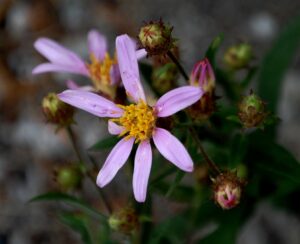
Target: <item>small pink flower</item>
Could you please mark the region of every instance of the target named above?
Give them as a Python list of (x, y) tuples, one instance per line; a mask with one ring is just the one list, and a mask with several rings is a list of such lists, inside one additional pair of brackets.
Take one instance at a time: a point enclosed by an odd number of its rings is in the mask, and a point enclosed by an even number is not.
[(211, 65), (208, 59), (206, 58), (196, 63), (193, 69), (191, 74), (190, 81), (191, 85), (195, 86), (199, 86), (206, 92), (210, 91), (215, 88), (215, 76)]
[[(105, 90), (105, 86), (110, 85), (117, 85), (120, 80), (120, 75), (118, 65), (116, 58), (111, 58), (107, 51), (107, 42), (105, 37), (95, 30), (90, 30), (87, 39), (90, 58), (90, 63), (86, 62), (75, 53), (72, 51), (67, 49), (53, 40), (43, 37), (38, 39), (34, 44), (35, 49), (51, 62), (41, 64), (34, 68), (32, 72), (34, 74), (38, 74), (48, 72), (65, 72), (83, 75), (90, 78), (93, 82), (95, 90)], [(67, 86), (71, 89), (79, 89), (78, 85), (72, 81), (68, 81)], [(146, 56), (146, 51), (142, 49), (136, 52), (137, 57), (140, 58)], [(83, 88), (91, 90), (91, 87), (87, 87)]]
[(121, 35), (116, 40), (116, 46), (120, 71), (123, 83), (128, 95), (135, 103), (126, 106), (122, 105), (117, 105), (110, 101), (96, 94), (90, 92), (79, 90), (67, 90), (58, 95), (62, 101), (100, 117), (109, 117), (108, 129), (111, 134), (117, 135), (125, 137), (119, 141), (111, 151), (97, 177), (97, 185), (102, 188), (112, 180), (120, 168), (124, 165), (128, 158), (133, 147), (134, 142), (139, 143), (135, 157), (133, 179), (133, 187), (135, 199), (140, 202), (144, 202), (146, 198), (146, 193), (152, 162), (152, 151), (149, 139), (153, 139), (154, 144), (158, 150), (165, 158), (184, 171), (191, 172), (193, 169), (193, 163), (191, 158), (187, 151), (181, 142), (169, 132), (162, 128), (156, 127), (156, 119), (160, 117), (167, 117), (189, 106), (197, 101), (201, 98), (203, 91), (197, 87), (189, 86), (180, 87), (170, 91), (157, 100), (155, 105), (151, 107), (147, 104), (145, 95), (140, 80), (136, 53), (135, 48), (130, 39), (127, 35)]

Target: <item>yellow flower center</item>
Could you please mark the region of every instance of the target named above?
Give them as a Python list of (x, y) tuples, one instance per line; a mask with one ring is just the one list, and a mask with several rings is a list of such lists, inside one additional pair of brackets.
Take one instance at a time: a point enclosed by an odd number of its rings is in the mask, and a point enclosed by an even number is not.
[(91, 63), (87, 65), (91, 78), (96, 89), (105, 93), (112, 95), (111, 86), (110, 88), (111, 84), (110, 72), (112, 65), (117, 64), (117, 60), (114, 56), (113, 60), (108, 53), (105, 53), (105, 57), (102, 61), (98, 60), (93, 53), (90, 56)]
[(153, 108), (148, 106), (144, 101), (141, 101), (137, 104), (133, 104), (125, 106), (123, 105), (117, 105), (124, 110), (123, 116), (116, 119), (111, 120), (124, 127), (124, 131), (119, 135), (122, 136), (126, 134), (126, 140), (133, 137), (136, 139), (136, 143), (151, 138), (153, 130), (155, 126), (156, 118)]

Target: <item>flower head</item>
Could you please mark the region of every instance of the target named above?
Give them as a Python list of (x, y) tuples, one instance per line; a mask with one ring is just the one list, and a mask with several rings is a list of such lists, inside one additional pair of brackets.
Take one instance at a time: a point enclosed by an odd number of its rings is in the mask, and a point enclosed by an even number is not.
[(196, 63), (193, 69), (191, 74), (190, 81), (191, 85), (198, 86), (200, 86), (204, 91), (205, 92), (213, 92), (211, 91), (215, 89), (215, 76), (211, 65), (208, 59), (206, 58)]
[(141, 44), (146, 50), (149, 56), (158, 55), (164, 55), (174, 47), (174, 41), (175, 41), (171, 34), (173, 29), (174, 28), (165, 24), (164, 24), (162, 20), (158, 20), (160, 21), (152, 21), (146, 24), (140, 29), (139, 36), (138, 36)]
[[(89, 77), (93, 83), (93, 90), (100, 91), (114, 98), (116, 86), (120, 83), (120, 75), (116, 56), (111, 57), (107, 51), (107, 42), (105, 37), (95, 30), (89, 31), (87, 39), (90, 58), (90, 62), (86, 62), (75, 53), (72, 51), (67, 49), (51, 39), (45, 38), (40, 38), (34, 43), (34, 47), (45, 57), (51, 62), (45, 63), (39, 65), (33, 69), (33, 74), (37, 74), (47, 72), (66, 72), (83, 75)], [(146, 55), (145, 50), (140, 50), (135, 54), (139, 57), (142, 57)], [(71, 89), (79, 88), (75, 84), (69, 81), (67, 84)]]
[(224, 62), (226, 65), (228, 67), (232, 69), (240, 69), (246, 67), (249, 63), (253, 57), (252, 46), (246, 43), (239, 43), (241, 44), (234, 45), (228, 48), (224, 55)]
[(193, 169), (193, 163), (190, 156), (181, 142), (168, 131), (156, 125), (156, 119), (162, 117), (167, 117), (191, 105), (201, 98), (203, 91), (196, 87), (190, 86), (186, 86), (174, 89), (162, 96), (153, 107), (148, 105), (146, 99), (140, 80), (137, 59), (134, 46), (127, 35), (121, 35), (116, 40), (116, 45), (121, 77), (128, 96), (135, 103), (126, 106), (116, 104), (98, 95), (86, 91), (76, 90), (68, 90), (58, 95), (61, 100), (67, 103), (91, 113), (99, 117), (108, 117), (112, 118), (108, 124), (108, 129), (110, 133), (115, 135), (124, 136), (116, 145), (110, 153), (98, 175), (97, 180), (98, 186), (103, 187), (111, 181), (121, 167), (124, 165), (128, 158), (135, 142), (139, 144), (136, 152), (134, 165), (133, 184), (134, 194), (137, 201), (141, 202), (145, 201), (148, 181), (152, 163), (152, 151), (150, 143), (151, 138), (159, 152), (168, 160), (184, 171), (191, 172)]
[(238, 108), (239, 110), (238, 115), (244, 127), (244, 128), (263, 127), (263, 125), (264, 121), (268, 115), (268, 113), (266, 110), (266, 105), (264, 101), (258, 96), (251, 91), (249, 95), (243, 97), (239, 104), (238, 103)]
[(59, 127), (64, 127), (68, 126), (73, 123), (74, 108), (67, 104), (59, 100), (56, 94), (54, 93), (50, 93), (42, 99), (42, 106), (43, 112), (48, 122), (55, 124)]
[(216, 81), (214, 73), (211, 65), (208, 59), (206, 58), (195, 64), (190, 77), (190, 84), (194, 86), (198, 86), (202, 88), (205, 93), (199, 101), (192, 105), (189, 109), (189, 113), (193, 119), (202, 121), (208, 119), (211, 114), (215, 111), (216, 107), (216, 100), (215, 91)]
[(242, 188), (245, 183), (241, 179), (237, 177), (236, 173), (230, 172), (224, 172), (217, 176), (217, 178), (213, 180), (214, 197), (215, 201), (221, 208), (226, 209), (230, 209), (235, 207), (239, 204), (242, 192)]

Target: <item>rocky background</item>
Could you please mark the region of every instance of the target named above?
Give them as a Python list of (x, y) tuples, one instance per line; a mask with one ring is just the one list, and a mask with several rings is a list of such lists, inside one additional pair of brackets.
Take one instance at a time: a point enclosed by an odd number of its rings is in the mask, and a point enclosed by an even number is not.
[[(143, 22), (162, 17), (167, 22), (174, 26), (174, 36), (179, 38), (181, 55), (184, 67), (189, 71), (195, 62), (203, 58), (206, 49), (214, 37), (222, 32), (225, 38), (218, 59), (222, 63), (222, 54), (229, 45), (242, 41), (249, 42), (253, 47), (257, 63), (259, 62), (281, 30), (296, 16), (300, 14), (300, 1), (292, 0), (281, 1), (277, 0), (246, 0), (242, 1), (234, 0), (221, 1), (201, 0), (178, 1), (166, 0), (162, 1), (154, 0), (22, 0), (0, 0), (0, 244), (63, 243), (80, 243), (80, 238), (59, 222), (55, 214), (55, 204), (28, 204), (27, 201), (32, 197), (55, 188), (53, 180), (53, 168), (75, 157), (65, 132), (54, 133), (54, 127), (46, 124), (40, 108), (41, 98), (50, 91), (58, 92), (65, 88), (64, 79), (71, 76), (47, 74), (32, 77), (31, 69), (44, 60), (33, 48), (33, 43), (39, 36), (46, 36), (55, 39), (64, 45), (86, 57), (87, 53), (86, 34), (91, 28), (95, 28), (107, 36), (112, 53), (114, 49), (114, 39), (118, 34), (127, 33), (135, 37)], [(300, 220), (265, 203), (261, 203), (248, 223), (242, 228), (238, 243), (243, 244), (300, 244)], [(279, 140), (300, 159), (300, 95), (300, 57), (299, 52), (286, 75), (278, 114), (281, 119)], [(106, 128), (95, 118), (79, 111), (76, 118), (82, 145), (86, 148), (90, 146), (107, 133)], [(93, 192), (89, 192), (89, 197), (93, 198)], [(89, 189), (88, 182), (85, 187)], [(254, 83), (251, 88), (255, 89)]]

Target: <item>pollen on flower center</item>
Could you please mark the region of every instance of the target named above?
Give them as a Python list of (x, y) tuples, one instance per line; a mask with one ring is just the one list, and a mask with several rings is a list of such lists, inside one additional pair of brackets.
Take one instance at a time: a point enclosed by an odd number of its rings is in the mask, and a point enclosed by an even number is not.
[(112, 120), (125, 128), (125, 129), (120, 136), (127, 134), (126, 137), (127, 139), (134, 137), (138, 143), (139, 142), (148, 139), (152, 136), (152, 132), (155, 126), (156, 118), (153, 108), (149, 107), (145, 102), (142, 101), (137, 104), (132, 104), (127, 106), (121, 105), (117, 105), (124, 110), (123, 116), (117, 119), (112, 119)]
[(113, 60), (108, 53), (106, 53), (104, 59), (101, 61), (94, 56), (93, 52), (90, 56), (91, 63), (86, 65), (96, 88), (100, 88), (104, 85), (110, 85), (111, 81), (110, 76), (110, 72), (112, 65), (116, 64), (117, 60), (115, 58)]

